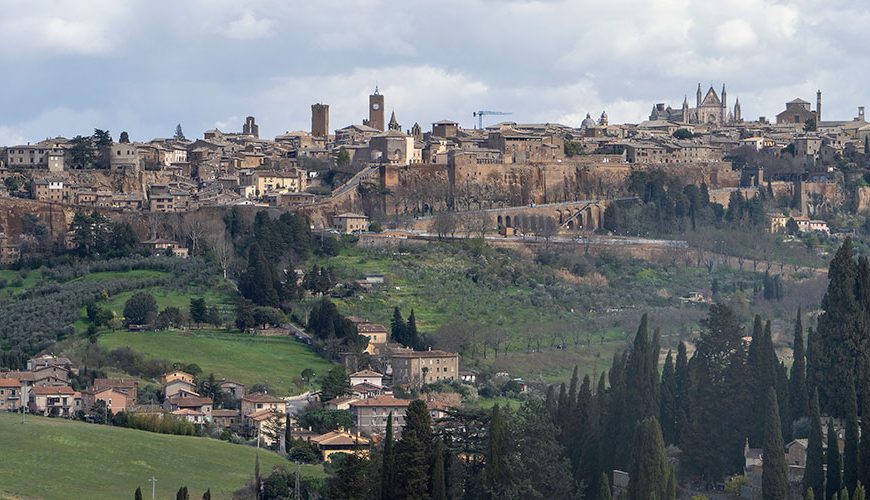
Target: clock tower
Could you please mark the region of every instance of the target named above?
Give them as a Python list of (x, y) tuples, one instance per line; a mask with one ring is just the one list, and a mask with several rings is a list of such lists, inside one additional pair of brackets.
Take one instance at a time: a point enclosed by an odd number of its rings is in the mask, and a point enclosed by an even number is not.
[(380, 94), (376, 86), (374, 93), (369, 96), (369, 115), (368, 126), (383, 131), (385, 130), (384, 97), (382, 94)]

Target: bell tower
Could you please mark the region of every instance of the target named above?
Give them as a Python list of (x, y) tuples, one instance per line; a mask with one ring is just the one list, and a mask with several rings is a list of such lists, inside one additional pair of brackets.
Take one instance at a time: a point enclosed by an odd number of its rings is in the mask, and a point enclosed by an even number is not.
[(383, 131), (385, 130), (384, 96), (380, 94), (376, 86), (374, 93), (369, 96), (369, 115), (368, 126)]

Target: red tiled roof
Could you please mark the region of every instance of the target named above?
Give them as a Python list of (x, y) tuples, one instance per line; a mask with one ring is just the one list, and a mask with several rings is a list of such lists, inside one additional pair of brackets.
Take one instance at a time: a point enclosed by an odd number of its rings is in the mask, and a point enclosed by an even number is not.
[(200, 407), (204, 405), (209, 405), (213, 404), (213, 400), (211, 398), (203, 397), (188, 397), (174, 396), (169, 398), (169, 402), (173, 405), (181, 407), (189, 408), (196, 407)]
[(0, 387), (11, 387), (16, 388), (21, 386), (21, 384), (20, 380), (13, 378), (0, 378)]
[(282, 403), (285, 402), (281, 399), (271, 395), (259, 393), (252, 393), (246, 395), (242, 397), (242, 400), (257, 403)]
[(38, 395), (74, 395), (75, 391), (71, 387), (67, 386), (63, 386), (61, 387), (36, 387), (32, 388), (33, 394)]
[(411, 402), (411, 400), (398, 399), (389, 395), (385, 395), (376, 397), (365, 399), (350, 403), (350, 406), (357, 407), (407, 407)]

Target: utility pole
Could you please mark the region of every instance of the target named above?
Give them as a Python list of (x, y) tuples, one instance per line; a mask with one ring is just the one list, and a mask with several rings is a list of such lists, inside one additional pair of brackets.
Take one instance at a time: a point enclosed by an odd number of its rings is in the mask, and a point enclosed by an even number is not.
[(152, 500), (156, 499), (156, 484), (157, 480), (156, 477), (152, 476), (152, 478), (148, 480), (150, 481), (152, 485)]
[(20, 423), (25, 424), (26, 422), (26, 407), (22, 405), (21, 408), (22, 422)]

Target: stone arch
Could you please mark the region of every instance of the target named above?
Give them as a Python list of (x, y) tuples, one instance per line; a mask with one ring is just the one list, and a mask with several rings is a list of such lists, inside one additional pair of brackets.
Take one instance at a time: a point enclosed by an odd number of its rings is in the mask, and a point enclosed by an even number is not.
[(503, 224), (503, 220), (502, 215), (498, 215), (497, 218), (497, 227), (500, 228), (504, 227)]
[(559, 225), (561, 225), (564, 223), (564, 219), (563, 212), (560, 210), (556, 210), (556, 217), (558, 221)]
[(511, 221), (511, 217), (510, 215), (506, 215), (505, 220), (505, 227), (513, 227)]
[(593, 208), (591, 205), (585, 209), (585, 217), (588, 224), (584, 227), (589, 230), (593, 230), (597, 229), (597, 224), (595, 223), (595, 219), (593, 215)]

